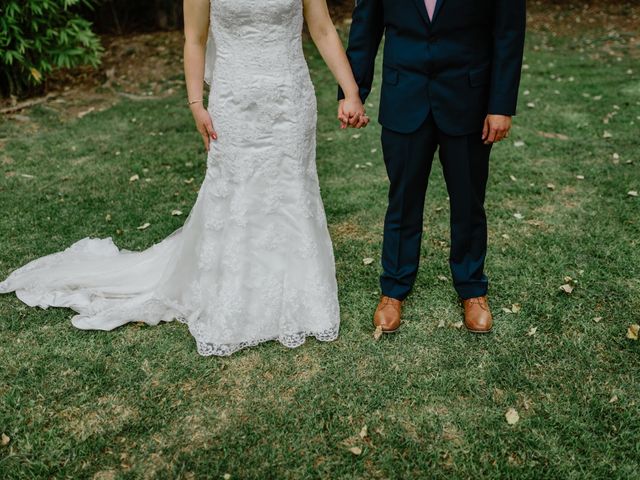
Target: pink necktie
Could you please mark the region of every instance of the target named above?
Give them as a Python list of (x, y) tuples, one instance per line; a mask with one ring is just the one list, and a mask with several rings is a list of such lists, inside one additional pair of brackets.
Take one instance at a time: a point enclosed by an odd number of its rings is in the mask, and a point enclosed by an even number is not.
[(437, 0), (425, 0), (425, 3), (429, 17), (432, 21), (436, 5)]

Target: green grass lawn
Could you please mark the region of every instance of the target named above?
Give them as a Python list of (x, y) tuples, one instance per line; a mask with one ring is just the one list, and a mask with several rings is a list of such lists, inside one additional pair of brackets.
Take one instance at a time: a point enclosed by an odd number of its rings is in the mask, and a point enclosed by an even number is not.
[[(335, 478), (640, 478), (640, 343), (626, 338), (628, 325), (640, 322), (640, 199), (627, 193), (640, 190), (638, 135), (640, 120), (640, 69), (624, 35), (612, 40), (605, 32), (570, 38), (532, 32), (528, 39), (519, 111), (511, 139), (495, 148), (487, 202), (490, 226), (490, 247), (487, 266), (496, 325), (493, 335), (476, 337), (455, 326), (462, 318), (448, 274), (448, 205), (441, 170), (435, 162), (428, 194), (421, 268), (415, 290), (406, 305), (406, 323), (400, 333), (374, 342), (370, 320), (377, 301), (379, 264), (387, 186), (376, 123), (363, 131), (338, 131), (335, 119), (335, 86), (316, 49), (306, 46), (319, 101), (318, 166), (336, 255), (342, 313), (340, 340), (326, 345), (313, 340), (293, 351), (271, 342), (226, 358), (200, 358), (185, 325), (175, 322), (154, 327), (132, 324), (111, 332), (81, 332), (70, 325), (71, 310), (26, 308), (13, 294), (0, 297), (0, 429), (11, 441), (0, 448), (0, 478)], [(0, 206), (0, 277), (33, 258), (58, 251), (84, 236), (113, 237), (119, 247), (141, 250), (164, 238), (184, 222), (204, 175), (205, 159), (181, 90), (166, 99), (141, 101), (123, 99), (111, 108), (66, 122), (45, 105), (28, 112), (32, 122), (3, 121), (0, 125)], [(518, 410), (520, 422), (509, 426), (504, 415), (511, 408)], [(559, 291), (569, 275), (575, 288), (571, 295)], [(368, 112), (377, 117), (377, 87)], [(172, 209), (182, 209), (183, 217), (171, 216)], [(377, 259), (372, 265), (363, 265), (366, 257)]]

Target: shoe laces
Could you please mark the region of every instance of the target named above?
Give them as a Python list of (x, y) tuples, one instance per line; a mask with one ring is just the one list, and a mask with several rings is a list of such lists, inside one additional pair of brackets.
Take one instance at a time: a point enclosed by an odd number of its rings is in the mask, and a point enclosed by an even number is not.
[(473, 305), (475, 304), (481, 307), (483, 310), (488, 311), (488, 304), (486, 298), (487, 297), (474, 297), (474, 298), (463, 300), (469, 305)]
[(385, 295), (381, 301), (379, 308), (381, 310), (390, 307), (396, 310), (399, 310), (402, 302), (396, 301), (390, 297), (386, 297)]

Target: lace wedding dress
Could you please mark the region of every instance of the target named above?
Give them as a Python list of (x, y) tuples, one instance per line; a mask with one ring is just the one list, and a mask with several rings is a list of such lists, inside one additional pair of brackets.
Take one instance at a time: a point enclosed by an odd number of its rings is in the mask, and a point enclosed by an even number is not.
[(102, 239), (85, 237), (65, 250), (36, 259), (12, 272), (0, 285), (0, 293), (15, 291), (19, 299), (30, 306), (71, 308), (77, 312), (71, 323), (79, 329), (111, 330), (129, 322), (142, 321), (152, 325), (176, 319), (187, 324), (201, 355), (229, 355), (243, 348), (274, 339), (291, 348), (300, 346), (308, 335), (327, 342), (336, 339), (340, 327), (333, 251), (319, 189), (315, 160), (316, 98), (302, 50), (302, 0), (211, 0), (210, 36), (207, 46), (206, 79), (212, 86), (208, 104), (219, 139), (213, 142), (207, 158), (206, 175), (194, 205), (182, 227), (144, 251), (119, 250), (110, 237)]

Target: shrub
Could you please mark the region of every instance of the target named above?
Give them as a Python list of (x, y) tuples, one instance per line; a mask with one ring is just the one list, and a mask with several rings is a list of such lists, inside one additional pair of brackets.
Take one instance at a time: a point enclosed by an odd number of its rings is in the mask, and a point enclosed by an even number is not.
[(92, 8), (97, 0), (0, 0), (0, 89), (4, 95), (26, 93), (44, 82), (48, 74), (55, 68), (85, 65), (98, 66), (102, 51), (99, 38), (92, 32), (90, 22), (81, 17), (76, 8)]

